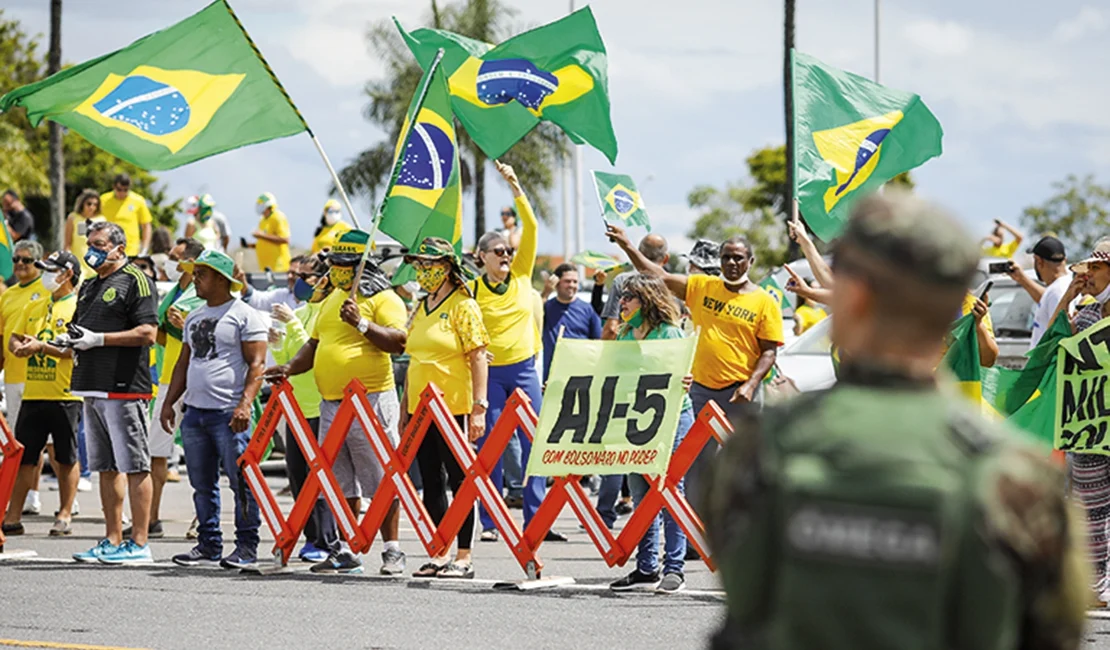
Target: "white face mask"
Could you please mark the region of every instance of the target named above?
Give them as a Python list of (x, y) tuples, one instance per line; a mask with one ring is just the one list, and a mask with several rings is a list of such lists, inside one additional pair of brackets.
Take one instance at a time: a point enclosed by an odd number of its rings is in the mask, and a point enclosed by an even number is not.
[(163, 268), (163, 270), (169, 282), (178, 282), (183, 273), (178, 267), (178, 263), (170, 259)]
[(411, 295), (415, 295), (420, 290), (420, 286), (418, 282), (414, 280), (406, 282), (401, 286)]
[(51, 275), (43, 274), (41, 281), (45, 289), (52, 293), (60, 288), (62, 284), (58, 279), (57, 275), (49, 274)]
[(337, 210), (327, 210), (325, 213), (325, 222), (329, 225), (333, 225), (337, 223), (341, 220), (342, 215), (341, 211)]
[(1110, 284), (1108, 284), (1106, 288), (1096, 296), (1094, 297), (1095, 301), (1100, 304), (1104, 304), (1110, 301)]

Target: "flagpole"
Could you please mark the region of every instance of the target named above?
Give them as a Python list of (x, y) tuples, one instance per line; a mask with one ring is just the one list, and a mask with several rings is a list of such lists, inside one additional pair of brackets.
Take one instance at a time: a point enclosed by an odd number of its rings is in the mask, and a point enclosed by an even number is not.
[(306, 130), (326, 166), (340, 197), (352, 219), (356, 228), (360, 230), (362, 229), (360, 222), (355, 212), (348, 196), (336, 172), (320, 142), (310, 128)]

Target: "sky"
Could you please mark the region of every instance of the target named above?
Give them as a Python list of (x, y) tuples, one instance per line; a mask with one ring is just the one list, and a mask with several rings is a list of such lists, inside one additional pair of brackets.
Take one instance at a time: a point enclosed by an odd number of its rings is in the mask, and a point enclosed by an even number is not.
[[(882, 0), (880, 33), (881, 82), (920, 95), (945, 128), (944, 153), (914, 172), (918, 192), (951, 208), (976, 236), (983, 234), (997, 217), (1018, 225), (1022, 209), (1051, 197), (1053, 183), (1072, 173), (1110, 182), (1110, 84), (1104, 73), (1110, 66), (1110, 10), (1095, 0), (1026, 0), (932, 1)], [(696, 214), (685, 201), (692, 187), (745, 181), (745, 159), (755, 149), (784, 142), (782, 79), (782, 2), (769, 0), (597, 0), (591, 4), (608, 51), (612, 119), (621, 151), (614, 168), (595, 150), (583, 147), (581, 207), (586, 226), (585, 248), (612, 253), (617, 249), (605, 239), (588, 169), (628, 173), (637, 180), (655, 230), (669, 238), (673, 250), (685, 250)], [(430, 4), (424, 0), (232, 0), (232, 5), (338, 168), (386, 136), (363, 117), (365, 82), (384, 77), (384, 68), (364, 41), (367, 26), (395, 15), (407, 27), (420, 25)], [(294, 243), (308, 246), (330, 186), (330, 177), (306, 134), (222, 154), (157, 176), (174, 196), (211, 192), (237, 234), (249, 234), (258, 222), (252, 207), (258, 193), (272, 191), (290, 219)], [(65, 0), (62, 31), (63, 59), (76, 63), (121, 47), (204, 8), (206, 0)], [(874, 0), (796, 1), (796, 47), (828, 63), (870, 77), (874, 72), (875, 40)], [(566, 15), (568, 2), (507, 0), (518, 11), (512, 20), (522, 31)], [(48, 3), (39, 0), (6, 0), (5, 15), (19, 19), (28, 33), (48, 33)], [(557, 186), (549, 199), (556, 212), (540, 235), (540, 252), (562, 254), (561, 189)], [(510, 202), (509, 190), (490, 167), (487, 173), (487, 224), (494, 224), (499, 206)], [(463, 230), (466, 243), (473, 241), (473, 199), (467, 196)], [(372, 206), (356, 200), (356, 211), (365, 224)]]

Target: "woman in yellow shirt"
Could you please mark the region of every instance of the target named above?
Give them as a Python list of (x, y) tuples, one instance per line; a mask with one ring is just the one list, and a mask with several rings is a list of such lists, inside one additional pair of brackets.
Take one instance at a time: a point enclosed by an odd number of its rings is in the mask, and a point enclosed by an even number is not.
[(794, 317), (794, 335), (799, 336), (806, 331), (827, 317), (827, 312), (815, 303), (811, 304), (809, 300), (799, 295), (798, 294), (797, 299), (798, 305), (795, 310)]
[(89, 222), (104, 221), (105, 217), (101, 214), (99, 194), (92, 190), (86, 189), (81, 192), (75, 202), (74, 209), (67, 217), (63, 238), (64, 249), (75, 255), (82, 265), (82, 278), (92, 277), (95, 273), (83, 259), (88, 247), (85, 231)]
[[(536, 413), (541, 409), (541, 391), (535, 361), (539, 344), (534, 320), (532, 278), (537, 248), (538, 228), (537, 220), (514, 171), (509, 165), (494, 163), (512, 190), (516, 211), (521, 218), (522, 226), (520, 247), (516, 252), (500, 232), (488, 232), (479, 239), (477, 257), (485, 273), (471, 285), (474, 298), (482, 309), (485, 326), (490, 338), (489, 407), (483, 444), (500, 416), (508, 397), (519, 387), (525, 391)], [(522, 496), (525, 526), (529, 522), (544, 498), (546, 485), (544, 477), (531, 477), (525, 483)], [(482, 541), (496, 541), (499, 536), (489, 512), (480, 508), (483, 531), (481, 537)], [(532, 444), (519, 428), (516, 433), (521, 449), (521, 467), (526, 467)], [(502, 486), (503, 465), (500, 460), (490, 474), (494, 486)], [(549, 541), (565, 541), (566, 537), (553, 531), (545, 538)]]
[[(488, 361), (487, 350), (490, 340), (482, 319), (481, 311), (466, 285), (465, 271), (449, 242), (439, 238), (426, 238), (419, 246), (416, 253), (405, 257), (405, 262), (413, 264), (418, 282), (427, 295), (417, 306), (410, 321), (406, 348), (410, 361), (406, 382), (406, 413), (411, 415), (419, 404), (422, 391), (433, 384), (442, 391), (448, 407), (470, 442), (478, 440), (486, 431)], [(434, 419), (416, 454), (423, 483), (423, 502), (434, 523), (438, 526), (448, 507), (444, 472), (453, 495), (457, 493), (466, 477)], [(417, 577), (435, 577), (472, 578), (474, 574), (471, 553), (474, 531), (473, 508), (458, 533), (456, 559), (448, 562), (448, 549), (413, 573)]]
[(343, 221), (341, 207), (338, 201), (330, 199), (325, 203), (319, 226), (315, 230), (311, 252), (315, 254), (333, 247), (343, 233), (351, 230), (352, 226)]

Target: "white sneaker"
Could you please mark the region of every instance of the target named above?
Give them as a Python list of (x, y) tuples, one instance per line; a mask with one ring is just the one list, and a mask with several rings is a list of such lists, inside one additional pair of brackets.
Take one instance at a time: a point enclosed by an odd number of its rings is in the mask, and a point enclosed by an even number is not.
[(93, 486), (90, 480), (86, 478), (80, 478), (78, 482), (77, 490), (80, 492), (92, 492)]
[(71, 516), (76, 516), (80, 514), (80, 508), (78, 500), (75, 497), (71, 510)]
[(26, 497), (22, 514), (29, 515), (38, 515), (41, 511), (41, 503), (40, 496), (38, 491), (29, 491)]

